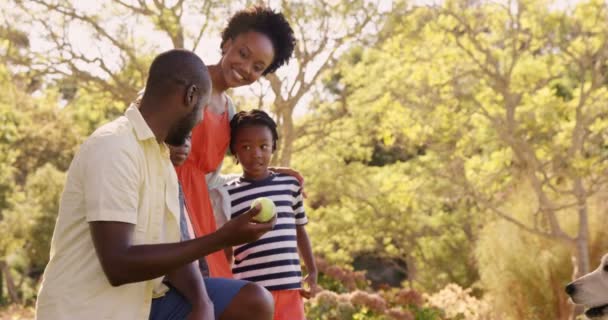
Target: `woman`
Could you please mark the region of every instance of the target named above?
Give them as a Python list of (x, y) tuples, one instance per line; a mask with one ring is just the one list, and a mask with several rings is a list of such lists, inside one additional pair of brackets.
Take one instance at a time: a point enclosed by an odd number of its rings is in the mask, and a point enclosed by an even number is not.
[[(221, 164), (228, 149), (230, 137), (230, 121), (235, 113), (235, 108), (226, 93), (228, 89), (252, 84), (262, 76), (275, 71), (290, 60), (295, 44), (295, 40), (292, 29), (281, 13), (277, 13), (266, 7), (256, 6), (238, 12), (232, 16), (222, 34), (221, 48), (222, 56), (217, 64), (208, 66), (213, 85), (211, 100), (204, 112), (203, 120), (192, 132), (192, 148), (190, 156), (182, 166), (176, 168), (179, 179), (182, 185), (193, 228), (197, 238), (214, 232), (217, 228), (209, 195), (209, 191), (222, 185), (232, 177), (220, 175)], [(210, 276), (232, 278), (231, 268), (223, 252), (219, 251), (206, 257)], [(286, 168), (275, 168), (274, 171), (292, 175), (302, 180), (298, 173)]]

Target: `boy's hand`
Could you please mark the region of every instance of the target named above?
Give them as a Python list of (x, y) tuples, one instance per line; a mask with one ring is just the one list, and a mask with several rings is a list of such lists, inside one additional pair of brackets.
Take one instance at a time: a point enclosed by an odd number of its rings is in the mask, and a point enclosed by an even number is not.
[(319, 291), (320, 291), (320, 287), (318, 286), (317, 281), (318, 276), (317, 272), (312, 272), (314, 273), (309, 273), (303, 280), (303, 285), (304, 285), (300, 292), (303, 298), (309, 299), (314, 298)]
[(259, 223), (252, 219), (255, 216), (261, 211), (261, 205), (259, 204), (234, 219), (232, 219), (222, 226), (217, 232), (221, 234), (225, 241), (225, 246), (234, 246), (255, 241), (268, 231), (272, 230), (276, 222), (276, 214), (269, 222), (263, 223)]

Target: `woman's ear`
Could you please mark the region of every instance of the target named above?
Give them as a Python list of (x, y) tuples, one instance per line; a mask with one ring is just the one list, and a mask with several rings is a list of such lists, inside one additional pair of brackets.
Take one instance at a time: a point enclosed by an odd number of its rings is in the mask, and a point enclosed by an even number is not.
[(221, 53), (223, 57), (232, 45), (232, 40), (233, 39), (229, 38), (223, 44), (221, 48)]

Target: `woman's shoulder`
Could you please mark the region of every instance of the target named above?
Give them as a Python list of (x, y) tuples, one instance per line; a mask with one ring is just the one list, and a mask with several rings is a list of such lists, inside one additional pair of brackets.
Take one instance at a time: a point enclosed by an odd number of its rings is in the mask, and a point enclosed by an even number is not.
[(227, 110), (229, 119), (232, 119), (236, 113), (236, 108), (232, 99), (229, 95), (225, 94), (226, 99), (227, 103)]

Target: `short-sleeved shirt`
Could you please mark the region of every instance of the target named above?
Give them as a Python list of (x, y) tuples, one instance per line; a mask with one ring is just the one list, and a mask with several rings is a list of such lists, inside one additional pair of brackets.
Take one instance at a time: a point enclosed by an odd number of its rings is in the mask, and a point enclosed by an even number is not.
[(296, 178), (288, 175), (272, 173), (269, 177), (262, 180), (252, 181), (242, 177), (230, 182), (220, 189), (223, 197), (227, 199), (228, 207), (226, 211), (231, 219), (235, 218), (249, 210), (253, 201), (259, 197), (267, 197), (273, 201), (277, 210), (277, 222), (273, 229), (254, 242), (238, 246), (233, 248), (234, 260), (232, 271), (235, 278), (254, 282), (272, 291), (279, 290), (293, 290), (301, 288), (302, 275), (297, 245), (296, 225), (305, 225), (307, 221), (303, 205), (303, 199), (300, 185)]
[(45, 271), (37, 303), (37, 319), (148, 319), (153, 293), (162, 288), (162, 278), (114, 287), (109, 284), (96, 253), (89, 228), (89, 221), (110, 221), (134, 224), (133, 244), (154, 244), (180, 241), (178, 186), (177, 177), (170, 161), (168, 148), (157, 140), (137, 108), (129, 107), (124, 116), (99, 128), (83, 144), (70, 165), (51, 245), (50, 260)]

